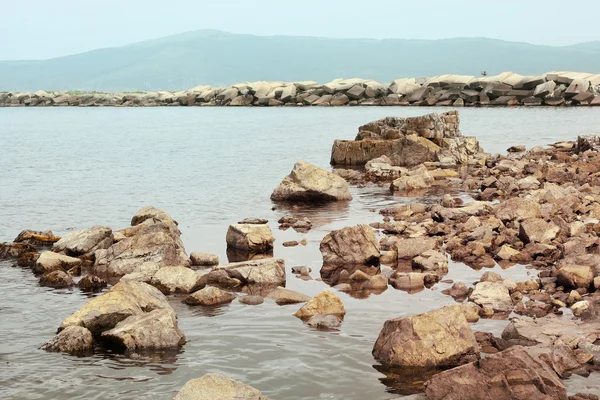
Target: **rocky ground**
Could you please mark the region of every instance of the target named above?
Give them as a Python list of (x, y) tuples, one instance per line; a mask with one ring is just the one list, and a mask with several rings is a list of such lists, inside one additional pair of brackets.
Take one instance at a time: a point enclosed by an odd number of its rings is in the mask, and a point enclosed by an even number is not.
[[(562, 380), (573, 374), (588, 376), (600, 367), (600, 151), (600, 137), (591, 135), (541, 148), (512, 147), (506, 156), (485, 154), (474, 139), (461, 137), (457, 112), (413, 118), (387, 118), (362, 126), (355, 141), (347, 141), (343, 152), (334, 144), (332, 158), (338, 164), (364, 169), (336, 169), (333, 173), (300, 161), (270, 196), (275, 202), (352, 201), (349, 185), (380, 185), (401, 196), (415, 196), (431, 191), (446, 193), (439, 204), (410, 204), (379, 210), (377, 221), (332, 231), (319, 243), (323, 259), (320, 278), (331, 287), (312, 298), (285, 288), (286, 274), (285, 260), (272, 257), (274, 238), (267, 221), (249, 218), (230, 225), (226, 238), (230, 263), (221, 264), (216, 256), (206, 253), (185, 253), (177, 223), (165, 212), (149, 206), (138, 211), (127, 228), (93, 227), (58, 238), (50, 231), (23, 231), (13, 242), (0, 244), (0, 259), (8, 259), (40, 276), (40, 285), (102, 292), (59, 324), (56, 336), (42, 346), (45, 350), (88, 355), (101, 348), (130, 352), (183, 347), (187, 339), (166, 296), (181, 294), (188, 307), (207, 307), (238, 300), (249, 307), (269, 298), (280, 304), (298, 304), (295, 316), (314, 329), (336, 330), (348, 312), (335, 292), (340, 291), (359, 297), (391, 288), (413, 293), (442, 282), (453, 261), (461, 262), (482, 273), (475, 283), (457, 282), (443, 292), (457, 303), (425, 314), (387, 320), (371, 350), (382, 372), (391, 376), (400, 370), (421, 376), (423, 394), (412, 398), (436, 400), (467, 399), (599, 399), (596, 393), (582, 393), (569, 397)], [(254, 388), (213, 373), (186, 383), (176, 399), (235, 398), (266, 398)], [(536, 278), (516, 282), (485, 269), (500, 264), (504, 270), (518, 264), (535, 271)], [(502, 336), (472, 330), (470, 324), (484, 317), (507, 321)], [(281, 229), (311, 230), (311, 221), (290, 216), (280, 219)], [(297, 267), (290, 272), (310, 279), (308, 267)]]
[(199, 86), (185, 91), (175, 92), (86, 93), (61, 91), (13, 92), (0, 93), (0, 107), (87, 106), (245, 106), (391, 106), (411, 105), (430, 106), (588, 106), (600, 106), (600, 74), (568, 72), (552, 72), (538, 76), (523, 76), (509, 71), (495, 76), (483, 77), (448, 75), (426, 78), (404, 78), (385, 83), (362, 79), (337, 79), (324, 85), (313, 81), (293, 82), (256, 82), (236, 84), (226, 87)]

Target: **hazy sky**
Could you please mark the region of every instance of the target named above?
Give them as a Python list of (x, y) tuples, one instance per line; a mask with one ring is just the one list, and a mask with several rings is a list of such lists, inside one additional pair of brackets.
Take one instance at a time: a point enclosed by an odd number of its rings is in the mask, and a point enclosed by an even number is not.
[(600, 0), (322, 0), (114, 0), (32, 0), (22, 1), (0, 0), (3, 33), (0, 37), (0, 59), (42, 59), (77, 53), (103, 47), (111, 47), (198, 29), (217, 29), (237, 33), (247, 33), (261, 35), (302, 35), (306, 36), (433, 39), (476, 36), (551, 45), (565, 45), (600, 39), (600, 32), (597, 28), (600, 14)]

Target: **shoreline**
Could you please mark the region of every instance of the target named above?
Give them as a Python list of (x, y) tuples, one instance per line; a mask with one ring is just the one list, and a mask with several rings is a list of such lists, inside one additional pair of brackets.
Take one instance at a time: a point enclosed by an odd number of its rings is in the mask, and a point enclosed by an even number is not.
[(199, 86), (179, 92), (162, 91), (109, 93), (72, 91), (0, 92), (0, 107), (59, 107), (63, 106), (96, 107), (153, 107), (186, 106), (276, 107), (281, 106), (293, 107), (390, 106), (506, 107), (516, 106), (531, 107), (551, 107), (600, 106), (600, 74), (569, 72), (552, 72), (536, 76), (523, 76), (509, 71), (495, 76), (483, 77), (449, 75), (427, 78), (404, 78), (385, 83), (364, 79), (339, 79), (323, 84), (311, 81), (293, 82), (257, 82), (236, 84), (225, 87)]

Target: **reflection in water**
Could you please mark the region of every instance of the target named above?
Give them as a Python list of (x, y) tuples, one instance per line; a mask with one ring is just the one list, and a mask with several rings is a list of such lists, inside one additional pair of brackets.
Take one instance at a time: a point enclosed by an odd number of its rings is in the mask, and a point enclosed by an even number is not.
[(273, 252), (265, 253), (254, 253), (247, 251), (228, 247), (226, 251), (228, 261), (231, 263), (237, 262), (241, 262), (245, 261), (254, 260), (264, 259), (273, 257)]
[(435, 374), (440, 372), (443, 370), (435, 369), (411, 368), (398, 368), (386, 367), (380, 364), (377, 364), (372, 367), (379, 372), (386, 376), (378, 379), (388, 388), (388, 391), (395, 394), (408, 396), (413, 394), (420, 393), (424, 390), (424, 383)]

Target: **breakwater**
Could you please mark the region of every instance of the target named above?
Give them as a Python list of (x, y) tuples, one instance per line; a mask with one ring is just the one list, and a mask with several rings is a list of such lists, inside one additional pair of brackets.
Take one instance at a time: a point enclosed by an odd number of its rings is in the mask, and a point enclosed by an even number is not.
[(126, 107), (177, 106), (410, 106), (451, 106), (455, 107), (470, 106), (600, 106), (600, 74), (572, 72), (552, 72), (536, 76), (523, 76), (509, 71), (498, 75), (481, 77), (457, 75), (445, 75), (427, 78), (401, 78), (386, 84), (364, 79), (337, 79), (324, 84), (311, 81), (293, 82), (253, 82), (236, 84), (226, 87), (198, 86), (184, 91), (174, 92), (163, 91), (114, 93), (57, 91), (51, 92), (41, 90), (36, 92), (0, 92), (0, 107), (85, 106), (122, 106)]

